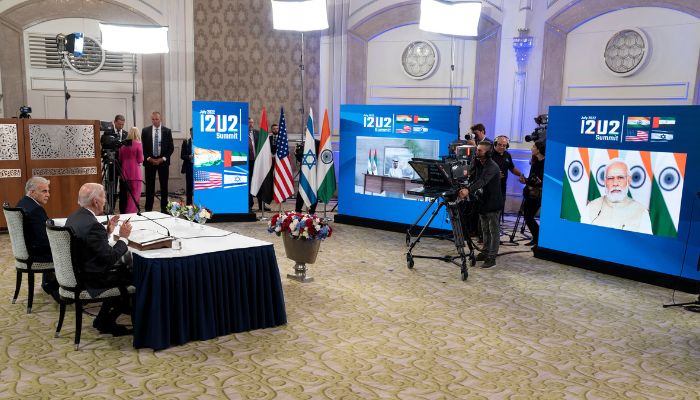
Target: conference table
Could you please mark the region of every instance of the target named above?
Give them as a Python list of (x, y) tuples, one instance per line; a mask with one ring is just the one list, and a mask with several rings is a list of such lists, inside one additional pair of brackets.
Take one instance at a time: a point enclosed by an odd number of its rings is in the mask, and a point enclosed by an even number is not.
[(273, 244), (209, 226), (194, 223), (157, 212), (145, 212), (140, 215), (126, 214), (120, 216), (121, 221), (130, 218), (133, 237), (152, 231), (177, 238), (175, 247), (141, 251), (132, 248), (135, 292), (135, 306), (133, 320), (134, 348), (151, 348), (157, 350), (192, 341), (205, 340), (234, 333), (283, 325), (287, 323), (282, 285)]

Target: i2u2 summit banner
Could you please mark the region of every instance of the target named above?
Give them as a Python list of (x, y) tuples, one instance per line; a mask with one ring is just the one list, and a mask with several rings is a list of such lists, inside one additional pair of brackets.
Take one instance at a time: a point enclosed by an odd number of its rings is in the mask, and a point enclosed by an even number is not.
[(248, 213), (249, 169), (253, 167), (248, 162), (248, 103), (201, 101), (194, 101), (192, 105), (193, 128), (194, 200), (195, 204), (205, 206), (217, 214)]
[(697, 163), (700, 158), (700, 106), (618, 106), (614, 107), (550, 107), (541, 220), (540, 247), (669, 274), (700, 279), (698, 268), (700, 249), (700, 174)]

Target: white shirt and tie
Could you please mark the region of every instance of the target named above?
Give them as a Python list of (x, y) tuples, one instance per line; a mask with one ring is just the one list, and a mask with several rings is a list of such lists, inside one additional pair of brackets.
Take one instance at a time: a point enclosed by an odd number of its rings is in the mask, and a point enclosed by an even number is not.
[[(154, 157), (160, 154), (161, 146), (160, 129), (162, 128), (153, 126), (153, 153)], [(164, 161), (168, 161), (166, 157), (161, 157)]]

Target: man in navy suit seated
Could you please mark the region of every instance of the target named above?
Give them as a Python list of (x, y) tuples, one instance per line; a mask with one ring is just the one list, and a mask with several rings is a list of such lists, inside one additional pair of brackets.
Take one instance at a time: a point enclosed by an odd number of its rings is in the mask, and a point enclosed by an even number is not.
[(113, 216), (108, 222), (106, 227), (99, 222), (96, 217), (102, 215), (106, 201), (106, 195), (103, 185), (95, 183), (85, 183), (79, 191), (78, 203), (81, 207), (68, 217), (65, 225), (73, 230), (76, 242), (71, 250), (74, 262), (87, 291), (93, 296), (97, 296), (109, 288), (118, 287), (123, 296), (116, 298), (111, 298), (104, 301), (92, 325), (101, 333), (107, 333), (116, 336), (121, 336), (131, 333), (127, 328), (116, 323), (117, 318), (123, 313), (130, 314), (129, 297), (125, 287), (132, 285), (133, 275), (128, 265), (121, 263), (121, 259), (128, 251), (128, 238), (131, 232), (131, 224), (127, 221), (123, 222), (119, 229), (119, 239), (111, 246), (109, 239), (119, 220), (118, 216)]
[[(47, 213), (43, 207), (48, 202), (50, 195), (49, 185), (50, 181), (42, 177), (36, 176), (31, 178), (26, 182), (25, 189), (25, 196), (17, 203), (16, 207), (24, 209), (24, 231), (25, 241), (29, 254), (34, 262), (52, 262), (52, 257), (45, 224), (48, 219)], [(42, 287), (45, 292), (49, 294), (58, 302), (58, 284), (56, 280), (55, 275), (52, 271), (47, 271), (42, 274)]]

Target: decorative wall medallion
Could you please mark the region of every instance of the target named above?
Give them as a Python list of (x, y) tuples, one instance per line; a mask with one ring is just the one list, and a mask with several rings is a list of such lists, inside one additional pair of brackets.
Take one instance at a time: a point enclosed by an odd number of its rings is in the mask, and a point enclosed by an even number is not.
[(0, 160), (4, 161), (19, 160), (17, 129), (17, 125), (13, 124), (0, 124)]
[(608, 40), (604, 50), (603, 57), (606, 68), (617, 76), (630, 76), (640, 71), (643, 67), (650, 51), (650, 47), (648, 39), (645, 33), (639, 29), (633, 28), (623, 30), (616, 33)]
[(21, 169), (0, 169), (0, 179), (11, 178), (21, 178)]
[(438, 64), (439, 55), (436, 47), (431, 42), (425, 41), (414, 41), (407, 46), (403, 52), (401, 61), (404, 72), (412, 79), (424, 79), (429, 77), (435, 70)]
[(64, 57), (67, 65), (74, 71), (80, 74), (87, 75), (95, 74), (101, 70), (105, 62), (105, 52), (104, 50), (98, 41), (90, 37), (84, 36), (83, 55), (79, 57), (75, 57), (72, 53), (65, 54)]
[(61, 176), (84, 175), (97, 175), (97, 167), (73, 167), (71, 168), (40, 168), (32, 169), (32, 176)]
[(86, 159), (95, 158), (94, 129), (94, 125), (47, 125), (31, 124), (29, 128), (30, 138), (30, 154), (32, 160), (55, 159)]

